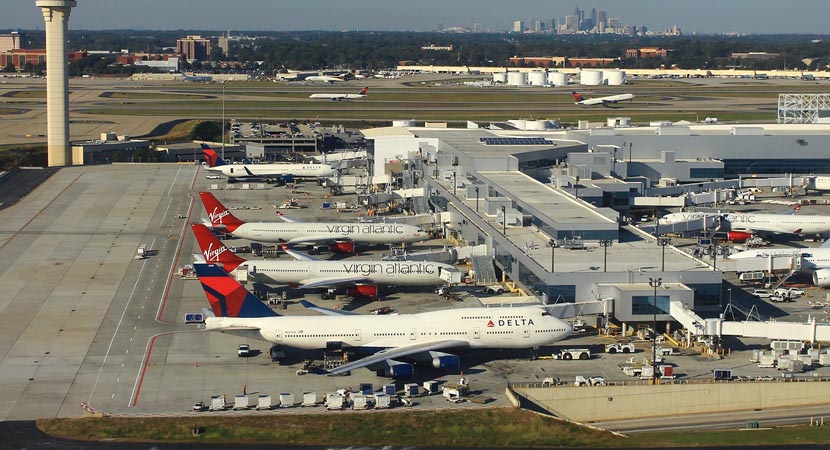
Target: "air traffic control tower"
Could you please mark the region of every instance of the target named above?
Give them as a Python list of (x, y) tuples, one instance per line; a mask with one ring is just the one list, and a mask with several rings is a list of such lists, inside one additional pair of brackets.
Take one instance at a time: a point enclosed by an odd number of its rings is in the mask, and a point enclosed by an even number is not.
[(68, 21), (71, 8), (77, 6), (76, 0), (36, 0), (36, 6), (42, 9), (45, 22), (46, 42), (47, 86), (47, 122), (48, 166), (65, 166), (73, 164), (69, 133), (68, 77), (67, 68), (68, 55), (67, 50), (67, 39)]

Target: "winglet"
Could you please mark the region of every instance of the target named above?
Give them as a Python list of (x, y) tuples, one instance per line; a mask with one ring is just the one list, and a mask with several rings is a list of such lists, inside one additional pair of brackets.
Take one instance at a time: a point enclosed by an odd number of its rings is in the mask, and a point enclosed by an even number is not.
[(229, 272), (235, 269), (246, 261), (246, 260), (231, 252), (208, 228), (201, 224), (193, 224), (192, 229), (206, 263), (211, 264), (220, 263), (225, 270)]
[(285, 222), (290, 223), (297, 223), (298, 221), (299, 220), (293, 219), (292, 219), (284, 215), (280, 210), (276, 210), (275, 213), (279, 218)]
[(224, 225), (228, 231), (232, 232), (237, 228), (245, 223), (245, 222), (237, 218), (225, 208), (225, 206), (209, 192), (200, 192), (200, 196), (209, 219), (212, 226)]
[(235, 317), (250, 318), (275, 317), (279, 315), (264, 304), (234, 279), (222, 268), (216, 265), (194, 264), (194, 268), (213, 312), (218, 317)]

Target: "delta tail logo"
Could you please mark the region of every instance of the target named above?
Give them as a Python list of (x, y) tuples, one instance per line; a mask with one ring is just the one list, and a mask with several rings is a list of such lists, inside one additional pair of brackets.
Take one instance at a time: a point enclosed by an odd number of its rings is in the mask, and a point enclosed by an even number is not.
[(219, 209), (217, 206), (212, 212), (208, 214), (210, 222), (213, 224), (222, 224), (222, 219), (230, 214), (229, 210), (224, 210), (217, 212)]

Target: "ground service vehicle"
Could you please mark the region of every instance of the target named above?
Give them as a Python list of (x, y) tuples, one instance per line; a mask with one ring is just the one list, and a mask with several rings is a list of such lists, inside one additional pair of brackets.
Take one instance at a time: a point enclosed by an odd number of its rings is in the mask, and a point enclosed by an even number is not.
[(634, 353), (635, 349), (634, 344), (630, 343), (613, 343), (605, 345), (605, 351), (608, 353)]
[(238, 348), (238, 357), (247, 357), (251, 356), (251, 349), (249, 344), (240, 344)]
[(553, 354), (554, 359), (565, 360), (579, 359), (580, 360), (589, 360), (591, 357), (590, 350), (586, 348), (581, 348), (577, 349), (563, 349), (558, 352)]

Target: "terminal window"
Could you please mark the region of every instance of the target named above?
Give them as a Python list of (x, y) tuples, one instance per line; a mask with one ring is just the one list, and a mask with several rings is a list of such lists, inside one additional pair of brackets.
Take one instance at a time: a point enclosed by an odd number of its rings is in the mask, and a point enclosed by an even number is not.
[[(654, 305), (653, 296), (648, 295), (646, 296), (632, 296), (632, 308), (631, 315), (654, 315)], [(666, 295), (658, 295), (656, 298), (657, 314), (668, 314), (669, 310), (670, 296)]]

